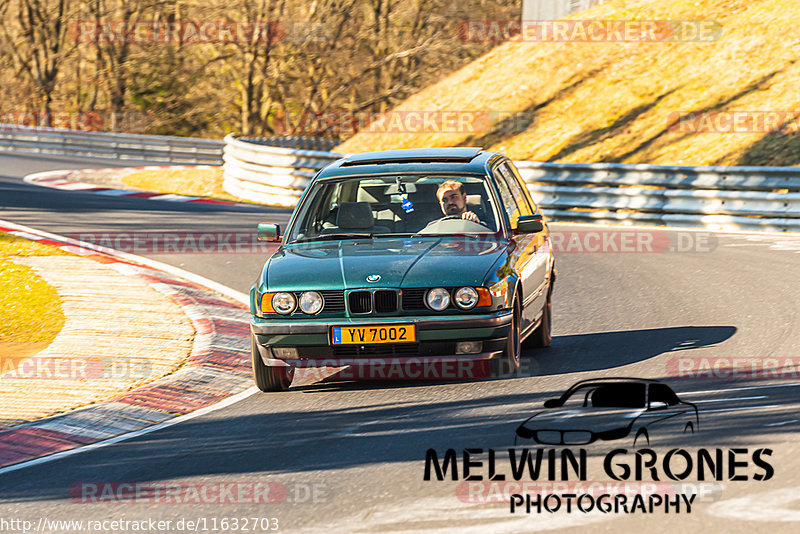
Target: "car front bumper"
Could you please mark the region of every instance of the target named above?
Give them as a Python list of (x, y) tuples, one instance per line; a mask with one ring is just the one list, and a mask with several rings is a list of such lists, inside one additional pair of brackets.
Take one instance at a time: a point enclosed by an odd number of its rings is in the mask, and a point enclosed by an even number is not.
[[(355, 365), (382, 364), (389, 360), (403, 364), (418, 361), (428, 362), (433, 360), (445, 363), (449, 362), (490, 360), (501, 356), (512, 322), (512, 311), (504, 311), (499, 313), (474, 315), (409, 317), (405, 316), (303, 320), (277, 320), (251, 317), (251, 327), (263, 362), (270, 366), (321, 367), (339, 367)], [(414, 323), (417, 333), (416, 343), (348, 345), (332, 345), (330, 330), (335, 326), (370, 326)], [(463, 341), (482, 341), (482, 348), (480, 352), (469, 354), (456, 354), (456, 343)], [(277, 358), (273, 354), (271, 347), (295, 347), (298, 352), (297, 358)]]

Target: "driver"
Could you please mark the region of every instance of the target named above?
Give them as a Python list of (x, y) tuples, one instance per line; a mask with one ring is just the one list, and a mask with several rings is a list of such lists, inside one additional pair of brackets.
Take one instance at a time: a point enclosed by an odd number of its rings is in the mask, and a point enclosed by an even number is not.
[(475, 213), (466, 209), (466, 202), (467, 198), (463, 188), (463, 184), (454, 180), (448, 180), (441, 184), (437, 191), (437, 197), (439, 201), (441, 209), (445, 216), (459, 216), (463, 219), (469, 220), (480, 224), (481, 222)]

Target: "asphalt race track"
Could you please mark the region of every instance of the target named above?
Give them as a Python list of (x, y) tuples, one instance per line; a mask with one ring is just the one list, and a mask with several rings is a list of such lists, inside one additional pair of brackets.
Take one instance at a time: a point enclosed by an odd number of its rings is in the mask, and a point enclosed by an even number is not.
[[(654, 229), (645, 231), (675, 246), (652, 252), (577, 252), (577, 245), (557, 253), (558, 280), (554, 296), (554, 342), (549, 349), (525, 352), (518, 376), (480, 381), (364, 381), (302, 385), (285, 393), (256, 394), (223, 409), (144, 436), (28, 468), (0, 474), (0, 517), (30, 520), (39, 531), (64, 531), (40, 520), (171, 520), (173, 527), (181, 520), (203, 521), (196, 530), (235, 532), (232, 518), (276, 518), (281, 531), (401, 531), (526, 532), (564, 528), (610, 532), (654, 529), (676, 532), (795, 532), (800, 510), (792, 501), (799, 498), (800, 371), (763, 372), (800, 361), (800, 237), (722, 234)], [(754, 450), (767, 447), (774, 477), (754, 481), (754, 463), (742, 469), (749, 480), (729, 480), (727, 461), (720, 481), (697, 482), (696, 468), (685, 481), (666, 480), (670, 485), (695, 484), (702, 493), (689, 514), (522, 513), (510, 514), (507, 499), (492, 503), (466, 502), (462, 482), (423, 480), (426, 450), (456, 449), (460, 460), (463, 449), (504, 450), (513, 445), (515, 427), (541, 407), (542, 401), (559, 395), (576, 381), (601, 376), (634, 376), (661, 380), (701, 410), (698, 434), (666, 433), (653, 438), (652, 447), (659, 455), (675, 448), (705, 449), (748, 449), (739, 459), (750, 460)], [(253, 232), (257, 222), (287, 222), (288, 211), (265, 208), (171, 203), (52, 190), (22, 183), (25, 174), (54, 169), (122, 166), (114, 160), (0, 153), (0, 218), (59, 234), (127, 232)], [(257, 253), (190, 253), (182, 254), (144, 254), (247, 293), (265, 257)], [(213, 487), (215, 491), (242, 491), (234, 498), (200, 504), (183, 493), (138, 502), (86, 503), (75, 490), (105, 483)], [(633, 448), (630, 439), (589, 445), (589, 481), (612, 482), (604, 472), (602, 457), (614, 448)], [(607, 237), (622, 229), (555, 224), (550, 228), (585, 245), (587, 232), (602, 231)], [(269, 482), (275, 502), (253, 504), (247, 489)], [(747, 360), (735, 377), (722, 369), (736, 358)], [(697, 373), (703, 365), (719, 366), (716, 372)], [(498, 459), (499, 472), (510, 473), (508, 463)]]

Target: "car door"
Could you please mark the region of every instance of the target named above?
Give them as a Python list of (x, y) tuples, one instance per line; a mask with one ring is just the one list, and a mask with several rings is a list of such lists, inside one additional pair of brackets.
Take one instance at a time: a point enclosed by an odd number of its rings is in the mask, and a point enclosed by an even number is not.
[(689, 413), (686, 406), (680, 403), (678, 398), (670, 388), (664, 384), (654, 383), (649, 385), (648, 400), (648, 408), (646, 414), (646, 426), (651, 440), (657, 435), (662, 436), (682, 433), (687, 422), (693, 421), (694, 412)]
[(522, 306), (521, 331), (526, 332), (539, 318), (543, 308), (545, 299), (544, 295), (541, 291), (544, 286), (547, 268), (547, 260), (543, 254), (539, 254), (537, 244), (541, 241), (538, 234), (515, 234), (518, 218), (522, 215), (532, 215), (533, 211), (526, 197), (505, 161), (494, 167), (493, 173), (509, 222), (512, 233), (511, 239), (515, 242), (516, 246), (514, 252), (514, 269), (519, 275), (522, 286)]

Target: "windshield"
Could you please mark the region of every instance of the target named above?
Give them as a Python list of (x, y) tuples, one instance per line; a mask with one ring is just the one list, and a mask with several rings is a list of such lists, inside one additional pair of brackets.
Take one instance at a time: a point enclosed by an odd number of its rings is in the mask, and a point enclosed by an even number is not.
[(405, 175), (391, 176), (368, 176), (338, 180), (316, 182), (300, 207), (297, 217), (287, 237), (287, 243), (317, 240), (347, 238), (368, 238), (386, 236), (474, 234), (495, 233), (499, 227), (494, 197), (490, 192), (490, 183), (482, 176)]
[(591, 384), (577, 388), (564, 402), (563, 407), (581, 407), (608, 408), (645, 408), (645, 384), (639, 383), (609, 383), (607, 384)]

